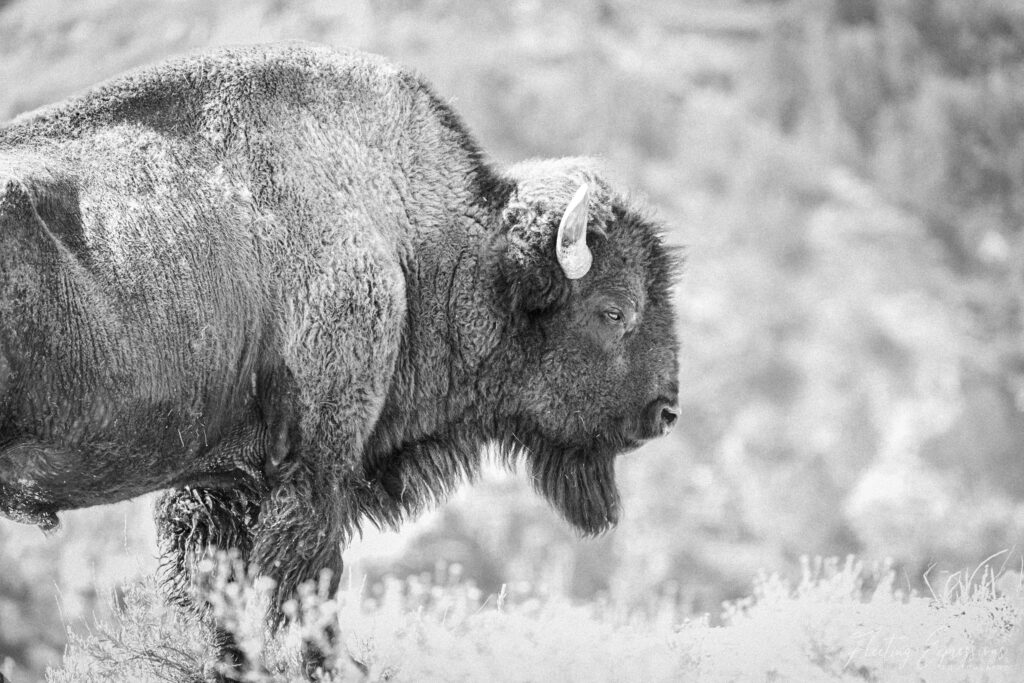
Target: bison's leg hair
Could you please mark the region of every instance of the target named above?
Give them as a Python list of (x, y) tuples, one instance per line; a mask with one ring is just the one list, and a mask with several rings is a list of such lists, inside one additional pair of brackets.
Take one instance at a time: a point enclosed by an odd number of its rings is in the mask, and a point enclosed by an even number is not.
[[(338, 482), (331, 483), (331, 475), (296, 464), (263, 501), (254, 535), (254, 543), (251, 558), (260, 571), (276, 580), (275, 597), (271, 605), (270, 620), (273, 625), (279, 625), (285, 617), (284, 604), (297, 595), (299, 587), (307, 581), (315, 581), (332, 597), (336, 593), (343, 568), (341, 546), (348, 523), (341, 518), (344, 498)], [(329, 669), (333, 664), (328, 658), (336, 648), (337, 638), (336, 629), (329, 627), (321, 636), (329, 644), (327, 653), (314, 641), (304, 642), (303, 657), (307, 675), (312, 676), (317, 668)]]
[(252, 533), (259, 509), (260, 496), (257, 492), (246, 489), (211, 489), (186, 487), (165, 492), (157, 501), (155, 511), (161, 558), (161, 582), (168, 599), (183, 609), (202, 618), (212, 633), (212, 640), (226, 677), (239, 674), (247, 668), (259, 667), (259, 663), (247, 662), (232, 633), (221, 625), (208, 599), (209, 586), (203, 586), (204, 575), (199, 564), (205, 559), (211, 559), (221, 552), (229, 552), (236, 563), (234, 569), (244, 572), (252, 549)]

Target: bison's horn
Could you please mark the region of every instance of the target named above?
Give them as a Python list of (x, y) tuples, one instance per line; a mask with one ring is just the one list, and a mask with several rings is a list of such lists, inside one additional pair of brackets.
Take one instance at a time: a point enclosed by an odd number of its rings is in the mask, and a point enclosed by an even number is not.
[(589, 211), (589, 187), (587, 183), (583, 183), (572, 198), (560, 222), (557, 235), (556, 246), (557, 260), (568, 279), (579, 279), (588, 273), (592, 264), (592, 254), (586, 243), (587, 226)]

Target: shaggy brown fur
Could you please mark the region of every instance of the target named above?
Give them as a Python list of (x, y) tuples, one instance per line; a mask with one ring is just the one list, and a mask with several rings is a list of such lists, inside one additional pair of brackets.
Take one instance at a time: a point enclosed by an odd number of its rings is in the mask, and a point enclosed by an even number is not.
[[(50, 529), (60, 510), (111, 502), (166, 488), (156, 513), (171, 595), (187, 604), (197, 560), (213, 548), (232, 548), (279, 583), (273, 621), (298, 584), (328, 568), (341, 575), (341, 548), (363, 521), (392, 526), (440, 499), (478, 471), (483, 446), (494, 443), (508, 462), (525, 461), (538, 491), (584, 533), (598, 533), (617, 521), (614, 456), (666, 430), (675, 419), (677, 352), (669, 294), (674, 262), (654, 226), (605, 183), (591, 161), (575, 159), (526, 163), (500, 172), (487, 164), (455, 114), (417, 78), (373, 56), (301, 44), (235, 48), (175, 60), (125, 75), (65, 102), (23, 116), (0, 130), (0, 515)], [(569, 200), (583, 181), (592, 186), (588, 241), (595, 263), (586, 277), (568, 281), (555, 261), (555, 230)]]

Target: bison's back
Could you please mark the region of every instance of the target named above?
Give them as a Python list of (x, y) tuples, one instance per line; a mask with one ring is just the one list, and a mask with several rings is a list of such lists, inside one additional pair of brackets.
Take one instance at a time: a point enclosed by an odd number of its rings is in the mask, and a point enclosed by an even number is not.
[(381, 106), (380, 95), (410, 78), (378, 56), (351, 50), (336, 50), (313, 44), (295, 41), (271, 44), (238, 46), (178, 57), (123, 73), (70, 98), (22, 114), (0, 130), (0, 146), (36, 141), (42, 138), (67, 140), (113, 124), (131, 122), (156, 131), (187, 137), (198, 134), (220, 143), (246, 125), (271, 123), (270, 117), (288, 107), (321, 108), (325, 105), (335, 109), (343, 100), (363, 110)]
[[(278, 216), (294, 242), (297, 230), (307, 233), (330, 232), (339, 224), (350, 226), (372, 223), (377, 234), (385, 236), (391, 248), (401, 250), (410, 230), (434, 230), (440, 227), (428, 220), (413, 226), (409, 217), (435, 218), (453, 210), (462, 215), (468, 205), (489, 201), (498, 183), (456, 114), (418, 77), (375, 55), (299, 42), (229, 47), (207, 53), (183, 56), (116, 77), (83, 94), (20, 116), (0, 132), (0, 148), (50, 139), (58, 143), (102, 133), (115, 125), (136, 126), (211, 152), (231, 175), (251, 191), (260, 209)], [(311, 234), (311, 243), (323, 243), (330, 235)], [(357, 213), (348, 220), (339, 210)]]

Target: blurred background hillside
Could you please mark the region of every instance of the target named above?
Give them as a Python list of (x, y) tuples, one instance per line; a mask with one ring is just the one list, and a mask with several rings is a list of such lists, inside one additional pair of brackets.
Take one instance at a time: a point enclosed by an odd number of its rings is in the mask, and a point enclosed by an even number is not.
[[(495, 162), (571, 154), (598, 155), (649, 204), (690, 257), (677, 297), (682, 354), (683, 422), (674, 434), (620, 461), (626, 516), (618, 529), (596, 540), (580, 540), (517, 477), (495, 472), (440, 511), (397, 534), (373, 535), (345, 552), (351, 581), (372, 583), (382, 572), (421, 573), (451, 562), (487, 592), (507, 583), (640, 610), (674, 599), (685, 612), (719, 614), (721, 601), (746, 594), (758, 569), (792, 571), (803, 554), (894, 557), (907, 586), (917, 588), (1005, 549), (1019, 569), (1024, 508), (1024, 6), (1019, 0), (577, 0), (482, 3), (469, 0), (0, 0), (0, 121), (67, 95), (126, 69), (184, 51), (220, 44), (298, 38), (378, 52), (420, 71), (455, 106)], [(0, 654), (34, 675), (61, 656), (65, 627), (103, 610), (102, 594), (153, 570), (155, 549), (148, 500), (66, 515), (63, 529), (45, 540), (37, 530), (0, 522)]]

